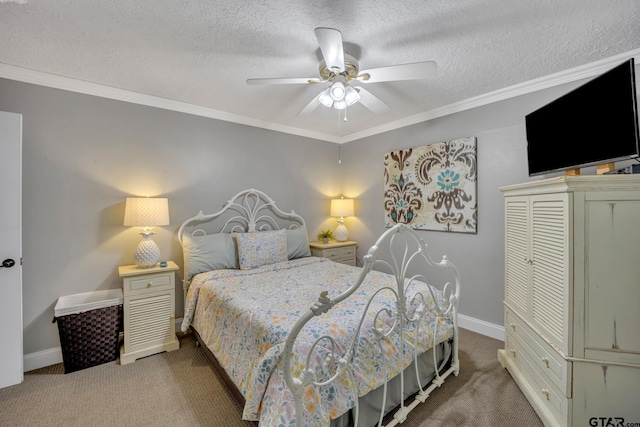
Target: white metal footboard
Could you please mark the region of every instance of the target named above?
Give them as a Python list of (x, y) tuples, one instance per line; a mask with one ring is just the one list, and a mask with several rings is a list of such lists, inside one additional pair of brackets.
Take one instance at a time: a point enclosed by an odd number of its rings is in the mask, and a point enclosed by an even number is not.
[[(298, 321), (289, 335), (284, 352), (284, 372), (286, 383), (294, 395), (297, 427), (304, 426), (305, 390), (309, 387), (319, 388), (328, 386), (344, 375), (348, 376), (356, 396), (359, 396), (351, 365), (357, 356), (359, 336), (363, 328), (370, 328), (381, 347), (383, 341), (393, 334), (399, 334), (399, 357), (395, 357), (400, 378), (400, 387), (404, 396), (405, 391), (404, 376), (409, 375), (402, 367), (404, 355), (412, 355), (419, 389), (413, 401), (407, 405), (402, 401), (387, 427), (402, 423), (415, 407), (426, 400), (434, 389), (441, 386), (446, 378), (452, 373), (457, 376), (459, 372), (458, 347), (458, 327), (457, 314), (460, 291), (459, 271), (444, 256), (440, 262), (434, 262), (426, 253), (426, 245), (414, 230), (403, 224), (398, 224), (384, 233), (364, 258), (364, 266), (355, 283), (346, 291), (334, 298), (330, 298), (327, 291), (322, 291), (318, 299)], [(297, 377), (292, 371), (294, 356), (294, 344), (300, 332), (310, 320), (330, 311), (335, 305), (348, 298), (358, 289), (367, 275), (374, 268), (391, 274), (395, 278), (396, 288), (384, 287), (379, 289), (371, 296), (355, 333), (345, 351), (340, 351), (333, 337), (326, 335), (316, 340), (305, 355), (299, 355)], [(418, 355), (407, 334), (412, 333), (415, 339), (421, 333), (419, 329), (420, 321), (429, 311), (435, 315), (433, 342), (434, 367), (437, 366), (436, 341), (439, 319), (450, 317), (453, 322), (452, 355), (449, 367), (442, 373), (436, 368), (435, 376), (429, 384), (422, 384), (417, 361)], [(433, 283), (428, 279), (427, 270), (433, 267), (452, 271), (456, 283), (446, 282), (440, 288), (443, 298), (439, 303), (432, 289)], [(364, 322), (371, 302), (383, 294), (390, 295), (395, 299), (395, 310), (384, 309), (375, 314), (373, 322)], [(330, 376), (318, 374), (309, 364), (313, 354), (320, 345), (330, 350), (324, 366), (330, 368)], [(412, 298), (407, 298), (407, 291), (417, 282), (427, 283), (429, 295), (421, 293), (409, 293)], [(382, 426), (387, 396), (387, 386), (391, 378), (387, 375), (378, 426)], [(359, 410), (356, 399), (354, 418), (357, 427)], [(437, 304), (427, 304), (428, 296)], [(305, 361), (301, 371), (299, 367), (301, 359)], [(389, 358), (385, 363), (385, 373), (388, 368)]]

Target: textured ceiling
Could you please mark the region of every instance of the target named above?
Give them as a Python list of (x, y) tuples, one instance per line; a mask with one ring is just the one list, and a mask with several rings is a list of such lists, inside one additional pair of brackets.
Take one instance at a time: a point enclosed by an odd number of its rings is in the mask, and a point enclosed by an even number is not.
[[(0, 63), (26, 69), (132, 91), (212, 109), (269, 128), (325, 136), (329, 140), (400, 122), (414, 116), (491, 92), (640, 48), (640, 0), (345, 0), (341, 1), (141, 0), (90, 1), (86, 0), (0, 0)], [(438, 63), (438, 77), (425, 80), (368, 84), (366, 88), (392, 108), (387, 114), (377, 116), (358, 103), (347, 109), (348, 122), (340, 121), (336, 110), (320, 106), (309, 117), (296, 114), (324, 88), (318, 85), (248, 86), (245, 79), (268, 77), (317, 77), (320, 54), (314, 28), (322, 26), (340, 29), (347, 51), (358, 59), (361, 69), (430, 60)]]

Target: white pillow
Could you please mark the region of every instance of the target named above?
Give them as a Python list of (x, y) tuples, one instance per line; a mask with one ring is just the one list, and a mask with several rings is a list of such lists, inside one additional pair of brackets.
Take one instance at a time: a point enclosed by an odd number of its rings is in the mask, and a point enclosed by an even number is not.
[(280, 262), (287, 261), (287, 239), (285, 230), (277, 230), (277, 231), (242, 233), (235, 234), (237, 244), (239, 265), (241, 270), (246, 270), (269, 264)]
[(236, 250), (233, 239), (230, 234), (221, 233), (203, 236), (195, 236), (188, 234), (183, 234), (183, 249), (185, 265), (185, 280), (190, 280), (193, 275), (200, 273), (218, 269), (238, 269)]

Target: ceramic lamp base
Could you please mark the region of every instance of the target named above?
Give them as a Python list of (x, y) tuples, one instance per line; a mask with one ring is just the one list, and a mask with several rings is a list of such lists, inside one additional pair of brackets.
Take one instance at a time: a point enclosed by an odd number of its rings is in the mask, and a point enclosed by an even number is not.
[(346, 241), (348, 238), (348, 231), (345, 225), (344, 224), (344, 220), (338, 220), (339, 224), (337, 228), (335, 229), (334, 234), (336, 240), (339, 241)]
[(160, 252), (159, 248), (155, 242), (151, 238), (151, 236), (144, 236), (144, 238), (137, 247), (134, 252), (133, 257), (135, 262), (138, 267), (144, 268), (148, 268), (153, 267), (159, 262), (160, 258)]

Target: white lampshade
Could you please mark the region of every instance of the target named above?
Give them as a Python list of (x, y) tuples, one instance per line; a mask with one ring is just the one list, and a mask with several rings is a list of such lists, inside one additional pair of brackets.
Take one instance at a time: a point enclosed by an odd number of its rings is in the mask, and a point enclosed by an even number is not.
[(331, 107), (333, 104), (333, 100), (331, 97), (330, 92), (330, 88), (323, 91), (318, 99), (320, 103), (327, 107)]
[(169, 219), (168, 198), (126, 198), (124, 224), (126, 226), (141, 226), (145, 227), (169, 225)]
[(342, 100), (338, 100), (340, 101), (335, 101), (333, 104), (333, 108), (338, 110), (342, 110), (346, 108), (347, 108), (348, 105), (347, 105), (346, 101)]
[(358, 92), (356, 90), (349, 86), (347, 86), (346, 91), (344, 102), (345, 101), (348, 107), (354, 104), (360, 100), (360, 96)]
[(345, 95), (346, 91), (345, 85), (341, 82), (335, 82), (331, 87), (330, 91), (330, 95), (334, 101), (338, 101), (343, 100)]
[(348, 238), (348, 231), (344, 223), (344, 217), (354, 215), (354, 206), (353, 199), (346, 199), (343, 198), (339, 199), (332, 199), (331, 204), (330, 215), (335, 217), (339, 217), (338, 222), (339, 223), (334, 233), (334, 235), (337, 241), (346, 241)]
[(354, 203), (353, 199), (346, 199), (343, 198), (339, 199), (331, 199), (331, 206), (330, 215), (335, 217), (339, 217), (354, 216)]
[(151, 229), (155, 226), (169, 225), (169, 219), (168, 198), (127, 198), (125, 205), (124, 226), (139, 226), (144, 227), (140, 233), (143, 237), (143, 239), (135, 250), (133, 256), (135, 262), (139, 267), (144, 268), (154, 267), (160, 259), (160, 251), (156, 243), (152, 240), (151, 236), (156, 233)]

